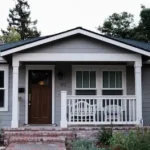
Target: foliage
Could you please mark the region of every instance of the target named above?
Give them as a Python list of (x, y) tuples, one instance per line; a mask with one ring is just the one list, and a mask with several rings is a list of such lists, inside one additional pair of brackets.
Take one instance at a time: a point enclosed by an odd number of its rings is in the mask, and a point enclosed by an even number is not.
[(104, 21), (102, 28), (101, 26), (97, 27), (99, 28), (97, 29), (106, 35), (120, 37), (127, 38), (125, 37), (130, 37), (131, 31), (134, 27), (134, 23), (133, 25), (134, 20), (134, 16), (132, 14), (125, 12), (120, 13), (122, 14), (114, 13), (106, 19), (105, 23)]
[(98, 141), (103, 144), (105, 145), (109, 145), (110, 141), (110, 139), (112, 136), (112, 127), (111, 129), (107, 129), (103, 128), (101, 129), (100, 130), (98, 136)]
[(133, 38), (136, 39), (143, 41), (150, 41), (150, 8), (145, 8), (147, 7), (142, 6), (142, 9), (140, 13), (140, 19), (141, 17), (139, 24), (135, 29), (135, 34)]
[(131, 14), (127, 12), (123, 12), (119, 14), (118, 13), (114, 13), (107, 18), (104, 22), (103, 25), (98, 27), (98, 30), (106, 35), (111, 36), (124, 38), (128, 38), (137, 40), (146, 42), (150, 42), (150, 8), (146, 8), (146, 7), (142, 5), (141, 8), (140, 16), (140, 20), (138, 24), (136, 26), (134, 23), (134, 16)]
[(85, 140), (77, 140), (73, 142), (72, 145), (72, 147), (73, 145), (72, 150), (103, 150), (105, 149), (97, 148), (96, 147), (92, 142)]
[(2, 43), (7, 43), (16, 42), (20, 40), (21, 40), (21, 36), (20, 35), (15, 29), (16, 28), (9, 28), (9, 32), (8, 33), (3, 35), (4, 36), (0, 36), (0, 40), (4, 42)]
[(112, 149), (113, 150), (118, 150), (116, 149), (123, 150), (149, 150), (150, 148), (150, 132), (148, 131), (136, 130), (138, 131), (131, 131), (127, 134), (119, 132), (114, 134), (112, 138), (111, 137), (110, 142)]
[(23, 40), (31, 38), (40, 36), (40, 32), (38, 32), (36, 27), (35, 25), (37, 24), (37, 20), (33, 21), (31, 20), (30, 16), (31, 12), (30, 11), (30, 7), (27, 1), (23, 0), (17, 0), (17, 2), (14, 8), (9, 10), (9, 18), (7, 20), (9, 25), (8, 26), (7, 31), (2, 30), (3, 36), (8, 36), (10, 31), (10, 28), (12, 28), (12, 26), (21, 37), (22, 41)]

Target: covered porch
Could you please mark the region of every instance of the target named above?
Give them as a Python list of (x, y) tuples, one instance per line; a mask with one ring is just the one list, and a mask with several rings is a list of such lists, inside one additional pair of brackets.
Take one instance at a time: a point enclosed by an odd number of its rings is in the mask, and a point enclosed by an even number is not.
[[(29, 70), (27, 66), (34, 66), (34, 70), (52, 70), (52, 105), (51, 110), (52, 114), (52, 125), (59, 121), (58, 125), (62, 128), (66, 128), (72, 125), (106, 125), (110, 124), (123, 125), (142, 125), (142, 98), (141, 79), (141, 75), (142, 59), (140, 55), (136, 54), (81, 54), (66, 54), (24, 53), (18, 54), (13, 55), (13, 75), (12, 98), (12, 121), (11, 128), (18, 128), (19, 126), (20, 107), (18, 99), (19, 95), (17, 88), (19, 88), (20, 66), (25, 65), (26, 71)], [(135, 93), (130, 95), (130, 92), (127, 92), (127, 87), (126, 83), (128, 79), (127, 80), (126, 66), (132, 66), (134, 74), (134, 81), (133, 81)], [(27, 84), (26, 83), (25, 92), (25, 124), (28, 124), (28, 118), (29, 96)], [(57, 68), (57, 64), (62, 64), (60, 63), (64, 63), (71, 66), (69, 75), (65, 70), (65, 65), (60, 72)], [(25, 83), (29, 82), (28, 81), (27, 72), (25, 74)], [(64, 80), (60, 79), (67, 74)], [(66, 88), (66, 83), (70, 85), (70, 86)]]

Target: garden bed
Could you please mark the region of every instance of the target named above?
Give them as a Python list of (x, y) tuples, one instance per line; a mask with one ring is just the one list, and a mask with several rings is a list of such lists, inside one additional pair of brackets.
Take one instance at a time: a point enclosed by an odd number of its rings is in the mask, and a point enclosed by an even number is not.
[(138, 127), (135, 131), (131, 130), (123, 131), (124, 132), (119, 131), (114, 133), (112, 133), (112, 130), (108, 130), (106, 129), (100, 130), (99, 135), (98, 133), (97, 141), (91, 141), (84, 139), (82, 139), (77, 137), (73, 139), (70, 139), (66, 140), (66, 146), (67, 150), (150, 150), (150, 130), (148, 129), (138, 129)]

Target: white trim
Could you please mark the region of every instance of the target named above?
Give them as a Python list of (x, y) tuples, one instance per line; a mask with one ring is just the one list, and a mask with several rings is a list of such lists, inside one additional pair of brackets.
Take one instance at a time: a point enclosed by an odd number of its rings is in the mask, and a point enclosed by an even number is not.
[(139, 53), (145, 55), (150, 56), (150, 52), (145, 51), (139, 48), (133, 47), (135, 46), (131, 46), (127, 44), (125, 44), (123, 43), (106, 37), (93, 33), (90, 32), (83, 29), (81, 29), (77, 28), (79, 29), (74, 29), (74, 30), (63, 33), (58, 34), (54, 36), (41, 40), (31, 43), (15, 48), (13, 48), (9, 50), (2, 52), (1, 51), (1, 56), (3, 56), (13, 53), (23, 50), (37, 46), (43, 44), (54, 41), (67, 37), (78, 34), (81, 34), (98, 40), (111, 44), (127, 49), (133, 52)]
[[(97, 91), (97, 95), (101, 95), (103, 87), (103, 83), (102, 74), (103, 71), (122, 71), (122, 88), (115, 88), (118, 89), (123, 89), (123, 95), (126, 95), (127, 88), (126, 83), (127, 85), (126, 80), (126, 66), (124, 65), (114, 65), (116, 66), (110, 65), (72, 65), (72, 95), (75, 95), (75, 89), (79, 89), (81, 88), (77, 88), (76, 87), (76, 71), (96, 71), (96, 88), (91, 88), (92, 89), (96, 89)], [(90, 90), (90, 88), (82, 88), (81, 89), (86, 89)], [(112, 90), (115, 90), (111, 88), (109, 88)], [(107, 87), (106, 89), (108, 89)]]
[(15, 53), (17, 54), (13, 54), (13, 65), (19, 65), (19, 60), (20, 62), (27, 61), (33, 62), (38, 61), (46, 62), (49, 61), (55, 61), (59, 62), (63, 61), (67, 62), (66, 61), (87, 62), (122, 62), (136, 62), (136, 65), (141, 65), (142, 62), (141, 55), (137, 54), (116, 54), (108, 53), (110, 54), (102, 53), (79, 53), (81, 54), (77, 53)]
[(29, 70), (52, 70), (52, 124), (56, 123), (55, 122), (55, 66), (53, 65), (26, 65), (26, 82), (25, 80), (26, 88), (25, 97), (26, 101), (25, 106), (25, 123), (28, 124), (28, 78), (29, 80), (28, 74)]
[(4, 95), (4, 107), (2, 107), (1, 106), (0, 111), (8, 111), (8, 86), (9, 82), (8, 84), (9, 78), (9, 68), (8, 64), (0, 64), (0, 71), (4, 71), (4, 88), (0, 88), (1, 89), (3, 89), (5, 94)]

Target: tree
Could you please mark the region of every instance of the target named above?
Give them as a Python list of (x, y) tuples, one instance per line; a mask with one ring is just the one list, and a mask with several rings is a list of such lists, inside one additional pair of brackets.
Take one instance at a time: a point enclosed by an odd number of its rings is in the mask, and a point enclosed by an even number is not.
[(119, 37), (126, 38), (131, 36), (132, 32), (132, 29), (133, 31), (135, 25), (134, 24), (134, 16), (132, 14), (125, 12), (120, 13), (122, 14), (114, 13), (105, 20), (105, 22), (104, 22), (102, 27), (100, 26), (99, 25), (98, 30), (105, 34), (105, 35)]
[(149, 42), (150, 40), (150, 8), (146, 8), (146, 7), (142, 5), (141, 7), (142, 9), (140, 13), (140, 21), (138, 26), (136, 27), (134, 32), (136, 33), (134, 35), (133, 38), (138, 40), (143, 41)]
[(137, 40), (146, 42), (150, 42), (150, 8), (147, 8), (143, 5), (141, 5), (140, 20), (138, 25), (136, 27), (134, 24), (134, 17), (132, 14), (125, 12), (123, 12), (120, 14), (115, 13), (108, 17), (108, 19), (104, 22), (102, 27), (100, 26), (99, 25), (98, 30), (106, 35), (118, 37), (124, 38), (128, 38)]
[(9, 25), (8, 26), (7, 31), (2, 30), (3, 36), (8, 35), (9, 35), (10, 30), (8, 29), (13, 28), (15, 28), (16, 32), (21, 36), (21, 40), (23, 40), (31, 38), (40, 36), (40, 32), (38, 32), (36, 27), (35, 25), (37, 24), (37, 20), (33, 21), (31, 20), (30, 16), (31, 12), (30, 11), (30, 7), (27, 1), (23, 0), (17, 0), (17, 2), (15, 6), (15, 8), (11, 9), (10, 8), (9, 14), (9, 18), (7, 20)]
[(12, 28), (12, 27), (6, 30), (10, 31), (9, 32), (4, 34), (1, 36), (0, 37), (0, 41), (2, 41), (4, 43), (10, 43), (15, 42), (21, 40), (21, 36), (20, 35), (15, 29), (16, 28)]

